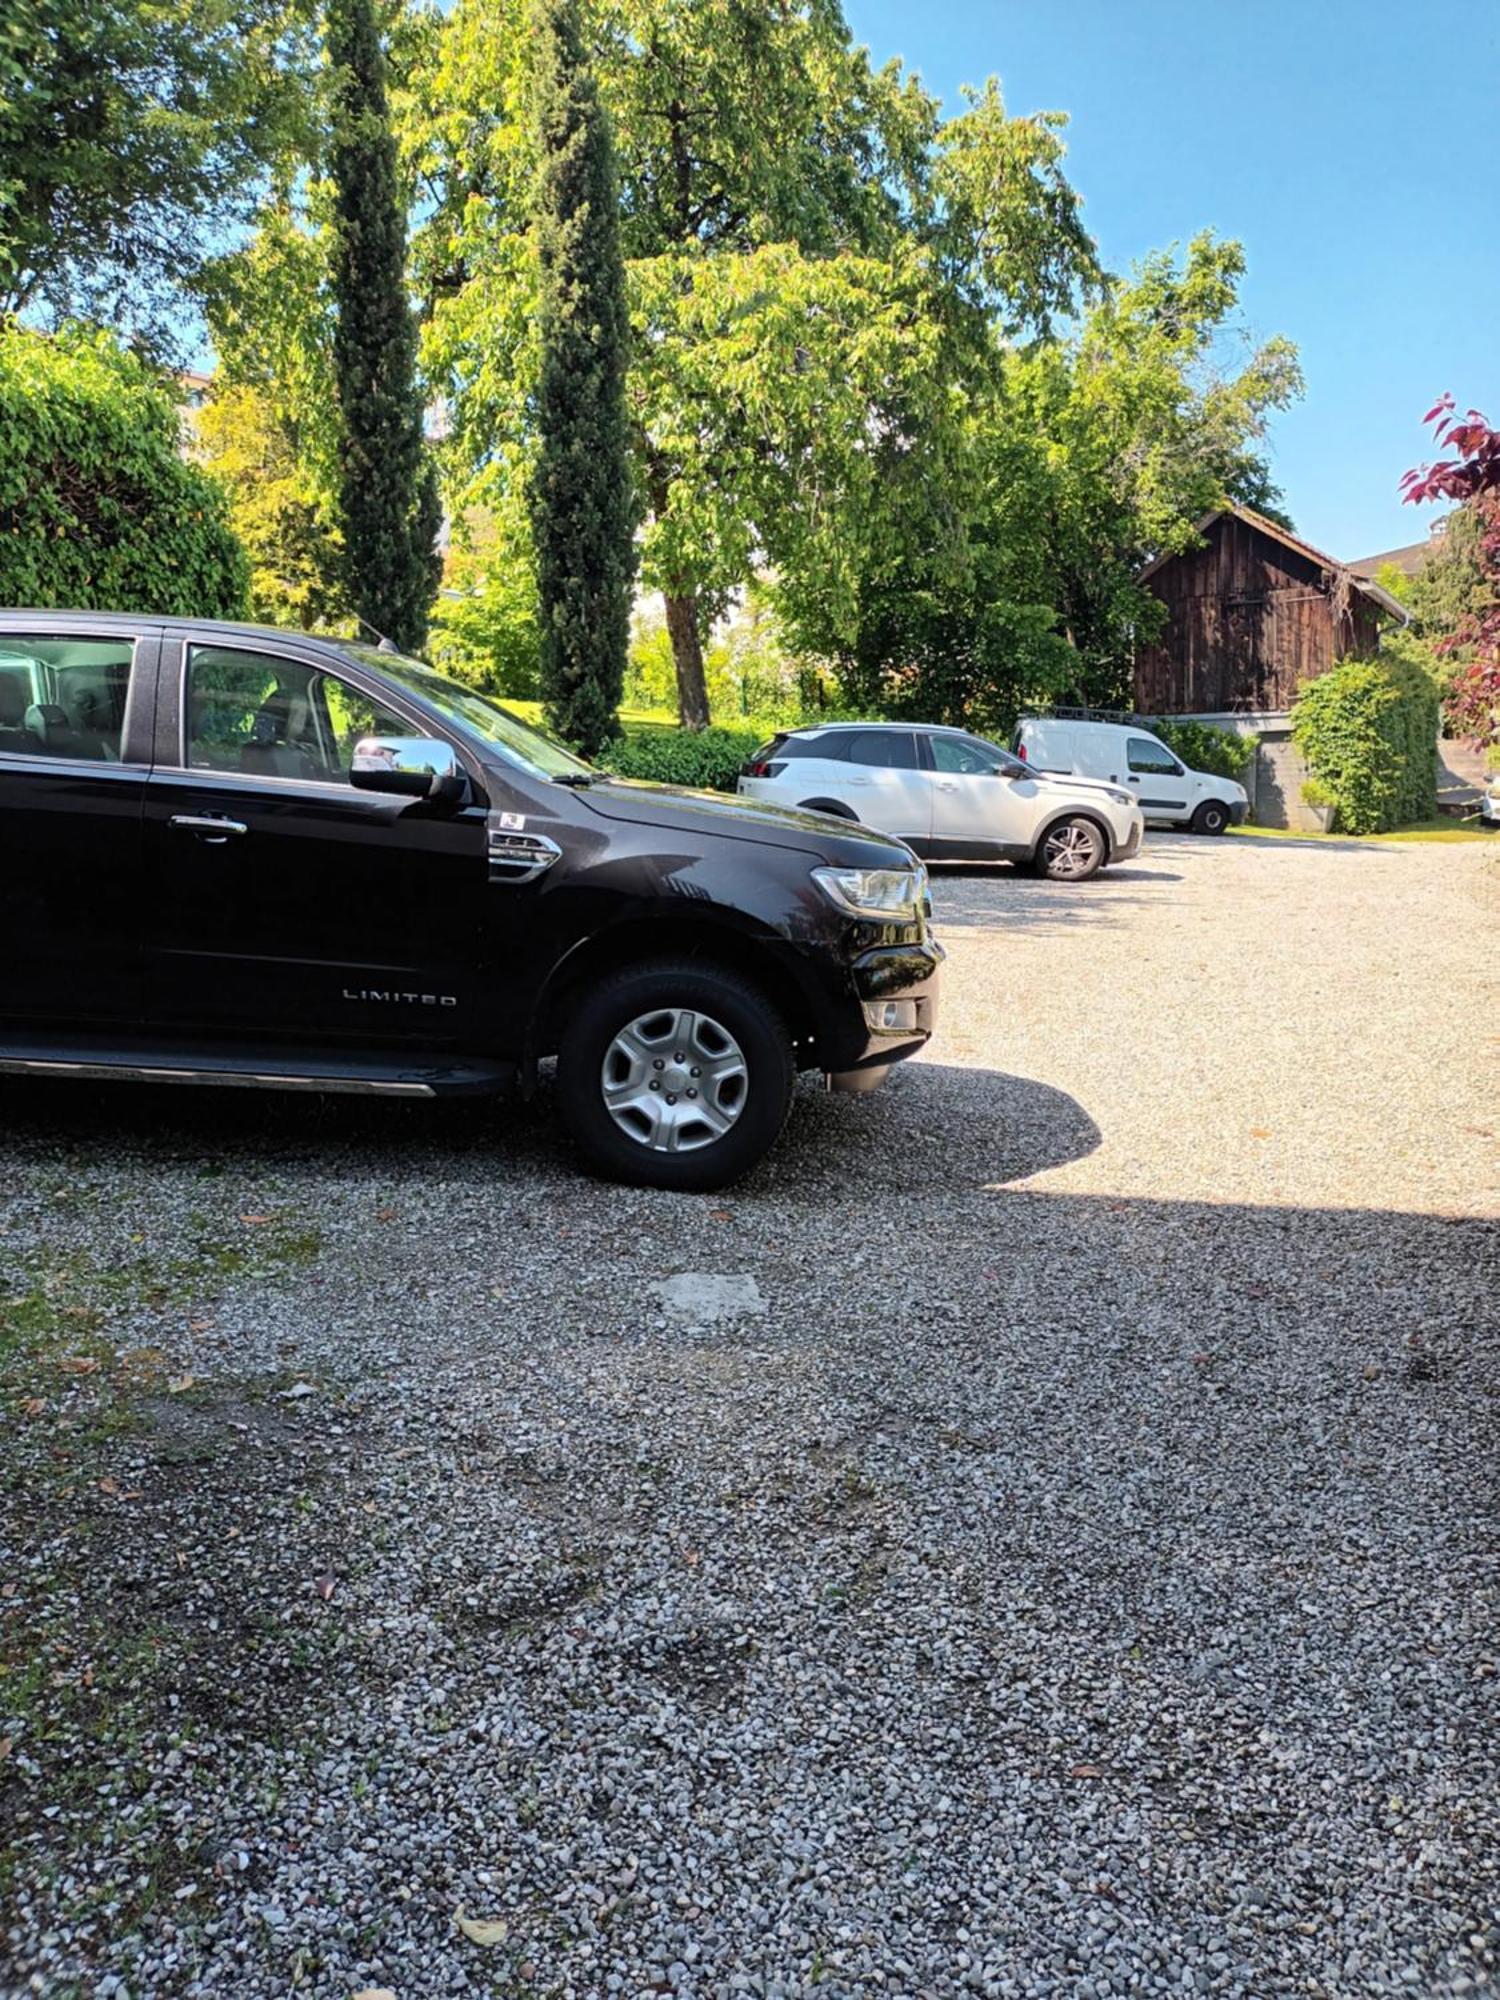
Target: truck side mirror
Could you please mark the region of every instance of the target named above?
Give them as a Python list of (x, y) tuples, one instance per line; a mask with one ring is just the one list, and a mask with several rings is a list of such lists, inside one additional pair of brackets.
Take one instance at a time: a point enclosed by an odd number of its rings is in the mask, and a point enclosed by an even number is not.
[(454, 748), (444, 741), (429, 738), (369, 736), (356, 741), (349, 771), (350, 784), (356, 789), (454, 803), (463, 793), (463, 773)]

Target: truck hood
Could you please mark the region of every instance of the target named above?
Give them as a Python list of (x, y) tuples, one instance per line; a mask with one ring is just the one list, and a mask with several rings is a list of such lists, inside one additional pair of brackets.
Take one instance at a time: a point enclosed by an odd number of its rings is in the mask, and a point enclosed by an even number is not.
[(597, 781), (576, 794), (589, 809), (608, 819), (795, 849), (832, 865), (868, 868), (914, 866), (912, 853), (901, 841), (834, 816), (711, 792), (619, 779)]

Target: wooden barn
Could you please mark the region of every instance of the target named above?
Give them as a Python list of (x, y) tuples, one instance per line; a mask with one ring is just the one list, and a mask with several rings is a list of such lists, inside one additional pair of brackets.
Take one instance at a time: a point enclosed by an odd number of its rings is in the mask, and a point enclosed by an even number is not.
[(1291, 708), (1301, 682), (1324, 671), (1342, 656), (1370, 656), (1377, 650), (1383, 624), (1406, 621), (1405, 609), (1387, 591), (1250, 509), (1230, 503), (1197, 523), (1201, 545), (1184, 553), (1160, 557), (1140, 572), (1138, 580), (1167, 606), (1168, 621), (1160, 639), (1139, 649), (1135, 669), (1135, 705), (1144, 715), (1277, 714)]

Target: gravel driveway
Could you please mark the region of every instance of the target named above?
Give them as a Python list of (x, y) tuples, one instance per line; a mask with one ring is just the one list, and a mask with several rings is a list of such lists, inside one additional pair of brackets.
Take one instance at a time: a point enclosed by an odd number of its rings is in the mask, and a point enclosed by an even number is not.
[(1497, 1987), (1497, 1579), (1496, 853), (1492, 848), (1153, 837), (1140, 861), (1075, 890), (996, 873), (940, 879), (936, 901), (951, 966), (941, 1042), (872, 1100), (804, 1096), (775, 1161), (719, 1199), (618, 1191), (580, 1178), (546, 1115), (22, 1085), (0, 1093), (7, 1478), (0, 1496), (0, 1990), (51, 1995), (719, 1995), (1461, 1995)]

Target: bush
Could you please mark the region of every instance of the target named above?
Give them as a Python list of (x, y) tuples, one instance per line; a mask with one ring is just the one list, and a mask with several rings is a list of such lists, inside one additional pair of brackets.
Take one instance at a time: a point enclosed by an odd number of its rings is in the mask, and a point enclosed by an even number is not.
[(247, 560), (229, 525), (225, 495), (214, 480), (179, 455), (179, 417), (171, 397), (147, 368), (106, 335), (74, 329), (52, 338), (11, 324), (0, 325), (0, 603), (21, 606), (114, 609), (139, 613), (229, 618), (243, 613), (248, 580)]
[(765, 730), (712, 728), (696, 733), (667, 727), (643, 730), (612, 742), (598, 756), (600, 766), (621, 776), (674, 785), (733, 792), (742, 766), (768, 736)]
[(1152, 725), (1153, 731), (1189, 768), (1238, 782), (1258, 747), (1258, 737), (1191, 721), (1162, 721)]
[(1430, 675), (1408, 658), (1384, 655), (1374, 660), (1346, 659), (1303, 687), (1293, 712), (1293, 737), (1326, 801), (1335, 807), (1337, 829), (1353, 835), (1385, 831), (1432, 817), (1436, 811), (1436, 742), (1438, 730), (1438, 697)]

